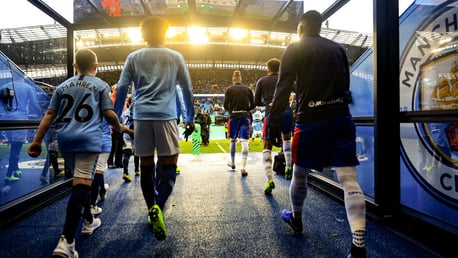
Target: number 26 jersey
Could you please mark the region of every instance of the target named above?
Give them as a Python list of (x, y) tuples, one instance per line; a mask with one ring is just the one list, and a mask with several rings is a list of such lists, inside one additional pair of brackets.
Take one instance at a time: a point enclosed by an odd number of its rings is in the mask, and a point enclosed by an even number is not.
[(102, 135), (101, 124), (104, 110), (113, 109), (111, 98), (109, 97), (110, 88), (106, 82), (97, 77), (89, 75), (77, 75), (68, 79), (57, 87), (50, 101), (48, 109), (56, 111), (57, 115), (55, 121), (58, 144), (61, 152), (100, 152), (102, 144)]

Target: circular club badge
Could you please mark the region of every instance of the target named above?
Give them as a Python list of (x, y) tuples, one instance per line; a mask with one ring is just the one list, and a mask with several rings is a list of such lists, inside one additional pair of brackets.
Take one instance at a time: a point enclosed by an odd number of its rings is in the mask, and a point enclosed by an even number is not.
[[(458, 7), (443, 5), (438, 7), (427, 17), (421, 23), (412, 34), (403, 51), (400, 64), (400, 111), (450, 110), (458, 110)], [(401, 155), (408, 167), (409, 171), (423, 189), (442, 202), (457, 209), (458, 202), (458, 122), (410, 123), (401, 124)]]

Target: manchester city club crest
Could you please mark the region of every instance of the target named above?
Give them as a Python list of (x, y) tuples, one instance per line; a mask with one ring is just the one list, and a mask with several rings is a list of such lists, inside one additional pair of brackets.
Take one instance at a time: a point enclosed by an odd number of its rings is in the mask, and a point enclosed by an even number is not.
[[(457, 8), (444, 5), (436, 10), (433, 16), (425, 19), (408, 41), (401, 58), (400, 77), (400, 111), (453, 110), (458, 110), (458, 27)], [(432, 122), (430, 123), (411, 123), (401, 124), (401, 155), (413, 177), (424, 189), (437, 199), (449, 206), (458, 208), (458, 123), (452, 122)]]

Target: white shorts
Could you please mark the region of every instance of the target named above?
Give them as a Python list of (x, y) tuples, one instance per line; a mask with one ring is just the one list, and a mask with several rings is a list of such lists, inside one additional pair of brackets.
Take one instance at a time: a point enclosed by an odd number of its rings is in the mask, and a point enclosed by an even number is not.
[(57, 140), (54, 140), (50, 142), (48, 148), (48, 150), (57, 152), (59, 151), (58, 146), (58, 144)]
[(107, 163), (110, 153), (104, 152), (99, 154), (96, 167), (96, 171), (104, 171), (107, 166)]
[(156, 150), (158, 157), (165, 156), (172, 156), (178, 154), (180, 150), (178, 138), (178, 127), (175, 120), (163, 121), (144, 121), (134, 120), (134, 143), (136, 156), (144, 157), (145, 156), (154, 156)]
[(62, 154), (64, 160), (66, 169), (67, 167), (72, 173), (74, 178), (81, 178), (88, 179), (92, 180), (94, 175), (98, 159), (99, 153), (89, 152), (81, 153), (67, 152)]
[(133, 145), (133, 141), (130, 139), (124, 139), (123, 151), (124, 150), (132, 150), (134, 149)]

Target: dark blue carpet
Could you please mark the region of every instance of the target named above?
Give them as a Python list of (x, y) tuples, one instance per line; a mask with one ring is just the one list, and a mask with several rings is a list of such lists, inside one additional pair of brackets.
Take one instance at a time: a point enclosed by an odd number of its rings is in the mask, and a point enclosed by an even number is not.
[[(290, 182), (275, 174), (276, 187), (272, 196), (265, 196), (263, 191), (266, 180), (261, 163), (261, 153), (250, 153), (250, 159), (247, 168), (249, 175), (245, 178), (241, 178), (239, 170), (230, 170), (226, 164), (227, 154), (213, 154), (201, 155), (202, 161), (194, 161), (192, 155), (180, 155), (179, 164), (182, 172), (177, 178), (176, 186), (167, 204), (164, 214), (168, 235), (166, 241), (157, 241), (146, 224), (147, 213), (140, 187), (140, 177), (134, 177), (132, 183), (123, 183), (121, 169), (106, 170), (105, 181), (111, 186), (106, 201), (100, 204), (104, 212), (100, 215), (103, 224), (92, 236), (86, 237), (77, 234), (76, 248), (81, 257), (336, 257), (346, 257), (351, 243), (351, 238), (343, 204), (310, 187), (303, 216), (304, 220), (304, 236), (296, 236), (281, 219), (280, 211), (289, 207), (288, 188)], [(0, 233), (0, 257), (50, 257), (62, 232), (68, 195), (6, 229)], [(437, 257), (437, 254), (391, 230), (368, 219), (366, 244), (369, 257)]]

